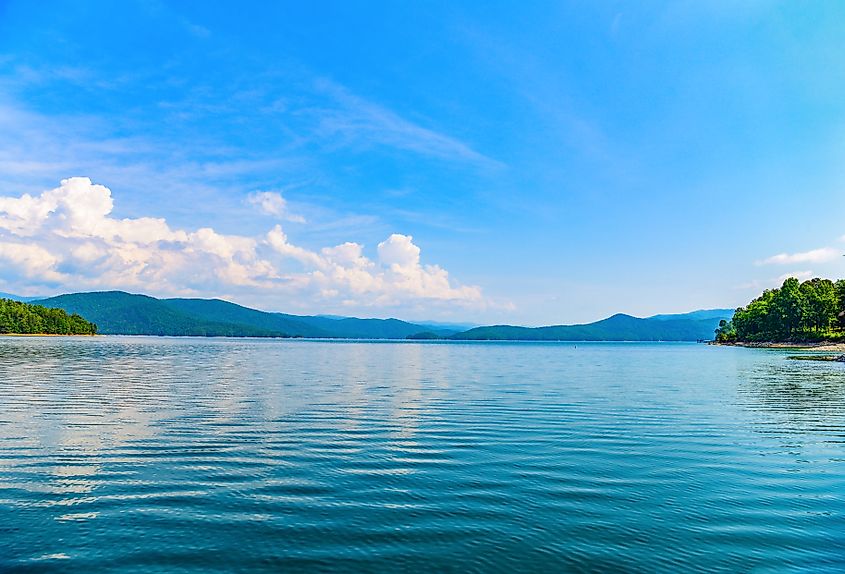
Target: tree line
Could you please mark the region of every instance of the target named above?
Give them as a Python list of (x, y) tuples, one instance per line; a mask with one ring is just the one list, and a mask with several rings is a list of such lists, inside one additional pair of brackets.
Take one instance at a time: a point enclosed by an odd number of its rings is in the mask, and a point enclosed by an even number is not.
[(737, 309), (731, 321), (722, 321), (716, 331), (716, 340), (720, 342), (740, 341), (745, 342), (793, 342), (831, 340), (845, 340), (845, 280), (832, 281), (828, 279), (815, 278), (800, 283), (795, 277), (786, 279), (781, 287), (765, 291), (746, 306)]
[(48, 334), (71, 335), (95, 335), (98, 327), (77, 314), (69, 314), (60, 309), (47, 308), (39, 305), (31, 304), (5, 299), (0, 299), (0, 334)]

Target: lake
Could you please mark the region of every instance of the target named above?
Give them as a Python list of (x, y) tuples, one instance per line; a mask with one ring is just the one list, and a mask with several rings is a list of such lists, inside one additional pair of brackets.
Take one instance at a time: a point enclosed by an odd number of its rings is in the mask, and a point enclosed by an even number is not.
[(686, 344), (587, 343), (412, 343), (123, 337), (73, 338), (4, 338), (0, 338), (0, 572), (192, 572), (363, 571), (367, 572), (660, 571), (840, 571), (845, 569), (845, 364), (787, 360), (787, 352)]

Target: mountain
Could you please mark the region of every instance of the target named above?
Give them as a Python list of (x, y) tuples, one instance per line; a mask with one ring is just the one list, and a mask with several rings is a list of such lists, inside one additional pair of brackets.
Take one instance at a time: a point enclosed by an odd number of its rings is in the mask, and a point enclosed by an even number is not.
[[(365, 319), (322, 315), (314, 316), (302, 316), (279, 313), (271, 313), (259, 311), (221, 300), (187, 299), (163, 299), (164, 303), (174, 308), (195, 316), (235, 323), (252, 325), (273, 331), (284, 332), (291, 336), (318, 338), (389, 339), (403, 339), (428, 327), (426, 325), (411, 323), (395, 319)], [(437, 334), (444, 336), (454, 334), (457, 330), (439, 329)]]
[(202, 336), (304, 337), (313, 338), (501, 340), (628, 341), (682, 341), (711, 339), (720, 319), (730, 319), (734, 310), (706, 310), (674, 315), (658, 315), (644, 319), (620, 314), (590, 324), (531, 328), (505, 325), (478, 327), (462, 331), (432, 322), (411, 323), (395, 319), (367, 319), (327, 316), (303, 316), (259, 311), (218, 299), (196, 299), (184, 298), (160, 299), (117, 291), (69, 294), (38, 300), (38, 304), (75, 313), (97, 324), (99, 332), (104, 334)]
[(7, 293), (0, 292), (0, 299), (5, 299), (20, 302), (28, 302), (36, 300), (41, 299), (40, 297), (25, 297)]
[(480, 326), (476, 323), (453, 323), (429, 321), (412, 321), (413, 323), (427, 328), (434, 332), (447, 330), (445, 331), (461, 332)]
[[(307, 337), (311, 338), (402, 339), (419, 332), (432, 329), (425, 326), (392, 319), (335, 318), (324, 316), (300, 316), (259, 311), (218, 299), (161, 299), (117, 291), (70, 294), (39, 300), (39, 304), (79, 314), (98, 325), (99, 332), (106, 334), (197, 336)], [(437, 336), (443, 337), (454, 334), (454, 330), (441, 329), (436, 331)]]
[[(533, 328), (504, 325), (479, 327), (451, 336), (452, 340), (529, 340), (552, 341), (683, 341), (712, 340), (720, 319), (730, 319), (733, 311), (728, 314), (696, 312), (675, 317), (665, 316), (646, 318), (638, 318), (623, 314), (617, 314), (605, 319), (589, 324), (552, 326)], [(701, 318), (697, 313), (703, 313), (705, 318)]]
[(734, 315), (735, 309), (709, 309), (707, 310), (699, 310), (681, 314), (661, 314), (648, 317), (648, 319), (657, 320), (679, 320), (683, 319), (702, 320), (711, 320), (715, 319), (717, 323), (722, 319), (728, 320)]
[(334, 336), (331, 333), (318, 327), (299, 320), (295, 316), (276, 313), (269, 313), (256, 310), (218, 299), (162, 299), (161, 302), (172, 310), (205, 321), (216, 321), (236, 325), (244, 325), (285, 336), (322, 338)]
[(42, 306), (62, 309), (69, 313), (76, 313), (98, 325), (98, 331), (103, 334), (146, 335), (202, 336), (288, 336), (285, 332), (259, 327), (248, 324), (240, 324), (202, 317), (183, 312), (168, 305), (163, 301), (147, 296), (130, 294), (118, 291), (68, 294), (36, 301)]

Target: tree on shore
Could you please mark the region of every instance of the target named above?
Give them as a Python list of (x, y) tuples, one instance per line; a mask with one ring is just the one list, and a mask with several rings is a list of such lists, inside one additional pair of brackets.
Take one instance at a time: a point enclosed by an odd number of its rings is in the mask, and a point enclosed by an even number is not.
[(97, 326), (87, 321), (78, 314), (69, 314), (60, 309), (47, 308), (42, 306), (5, 299), (0, 299), (0, 334), (47, 334), (70, 335), (94, 335), (97, 331)]
[(716, 335), (716, 341), (723, 343), (735, 342), (737, 338), (736, 330), (732, 321), (728, 321), (721, 319), (718, 327), (715, 331)]
[(732, 320), (716, 329), (716, 338), (726, 342), (731, 340), (746, 341), (796, 341), (845, 339), (845, 280), (832, 281), (827, 279), (815, 278), (801, 283), (793, 277), (785, 280), (782, 287), (765, 291), (745, 307), (737, 309)]

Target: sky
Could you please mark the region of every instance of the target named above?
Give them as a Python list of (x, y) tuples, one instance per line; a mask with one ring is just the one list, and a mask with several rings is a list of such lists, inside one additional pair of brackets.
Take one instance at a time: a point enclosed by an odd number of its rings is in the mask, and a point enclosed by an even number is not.
[(840, 2), (388, 2), (0, 1), (0, 291), (24, 295), (115, 289), (161, 296), (219, 297), (269, 311), (532, 325), (588, 322), (622, 311), (637, 316), (742, 305), (787, 277), (845, 277), (845, 5)]

